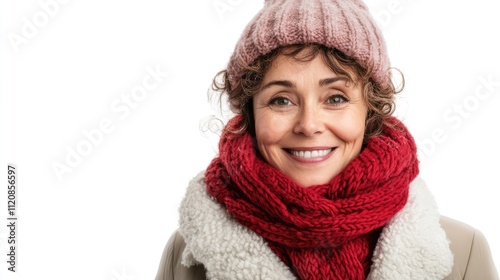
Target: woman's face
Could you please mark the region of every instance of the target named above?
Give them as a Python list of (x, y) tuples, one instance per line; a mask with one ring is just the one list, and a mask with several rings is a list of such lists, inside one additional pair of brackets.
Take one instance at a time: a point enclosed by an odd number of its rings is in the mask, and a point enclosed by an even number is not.
[(300, 62), (291, 57), (280, 55), (276, 58), (265, 76), (260, 90), (254, 95), (253, 104), (256, 138), (258, 149), (265, 160), (271, 165), (280, 170), (301, 186), (307, 187), (330, 182), (333, 177), (340, 173), (361, 150), (365, 128), (365, 121), (367, 113), (367, 107), (362, 97), (360, 83), (346, 85), (346, 80), (340, 77), (325, 65), (320, 53), (311, 62)]

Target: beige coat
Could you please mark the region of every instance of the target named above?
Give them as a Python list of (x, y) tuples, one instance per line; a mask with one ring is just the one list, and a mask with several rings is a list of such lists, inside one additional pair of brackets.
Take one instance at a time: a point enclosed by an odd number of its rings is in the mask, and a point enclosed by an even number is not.
[[(408, 202), (404, 209), (393, 218), (383, 230), (374, 253), (372, 268), (368, 279), (398, 280), (411, 279), (453, 279), (492, 280), (499, 279), (486, 239), (481, 232), (463, 223), (439, 215), (432, 197), (422, 182), (416, 180), (412, 185)], [(169, 240), (163, 252), (156, 280), (212, 279), (295, 279), (288, 268), (275, 256), (262, 239), (232, 219), (222, 207), (209, 197), (203, 184), (203, 176), (198, 176), (191, 184), (180, 208), (180, 228)]]
[[(488, 244), (483, 234), (479, 231), (465, 224), (449, 218), (441, 217), (441, 224), (447, 235), (450, 241), (450, 246), (454, 255), (454, 264), (451, 274), (444, 279), (449, 280), (456, 280), (460, 279), (469, 280), (492, 280), (499, 279), (493, 262)], [(156, 278), (156, 280), (191, 280), (206, 279), (204, 265), (198, 265), (187, 267), (181, 264), (181, 257), (186, 245), (182, 237), (177, 231), (169, 240), (163, 252)]]

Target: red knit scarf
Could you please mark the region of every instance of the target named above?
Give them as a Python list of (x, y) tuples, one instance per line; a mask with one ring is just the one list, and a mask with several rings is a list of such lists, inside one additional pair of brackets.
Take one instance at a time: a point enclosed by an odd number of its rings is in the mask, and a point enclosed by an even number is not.
[(238, 135), (230, 132), (238, 128), (242, 120), (238, 115), (229, 122), (220, 140), (219, 148), (220, 155), (211, 162), (205, 174), (208, 192), (239, 222), (264, 238), (270, 247), (291, 270), (301, 279), (365, 279), (370, 269), (372, 252), (377, 238), (377, 232), (406, 204), (410, 182), (418, 175), (418, 162), (414, 140), (402, 123), (394, 118), (389, 119), (392, 127), (385, 127), (383, 135), (371, 138), (360, 154), (340, 173), (328, 184), (305, 188), (298, 185), (280, 171), (269, 165), (256, 153), (252, 137), (249, 133)]

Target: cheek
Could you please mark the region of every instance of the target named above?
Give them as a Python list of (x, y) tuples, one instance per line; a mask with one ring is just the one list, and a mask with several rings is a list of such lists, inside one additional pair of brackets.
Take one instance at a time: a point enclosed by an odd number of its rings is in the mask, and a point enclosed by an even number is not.
[(263, 115), (255, 115), (255, 125), (256, 139), (259, 146), (266, 145), (274, 144), (278, 142), (285, 134), (287, 125), (282, 119), (274, 117), (271, 115), (261, 114)]
[(361, 113), (355, 114), (347, 114), (341, 118), (337, 118), (336, 122), (332, 122), (332, 130), (334, 130), (335, 135), (340, 138), (343, 142), (348, 143), (357, 143), (361, 144), (363, 140), (365, 131), (365, 125), (366, 125), (365, 121), (366, 115)]

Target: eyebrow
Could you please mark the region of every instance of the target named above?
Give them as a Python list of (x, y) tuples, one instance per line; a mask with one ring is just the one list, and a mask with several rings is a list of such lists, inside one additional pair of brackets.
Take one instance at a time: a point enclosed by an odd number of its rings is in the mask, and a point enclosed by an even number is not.
[(266, 84), (262, 87), (261, 86), (261, 90), (263, 90), (276, 85), (290, 88), (294, 87), (294, 85), (291, 81), (285, 80), (274, 80)]
[(324, 87), (337, 82), (340, 81), (346, 81), (348, 80), (344, 77), (332, 77), (334, 78), (329, 78), (323, 79), (319, 81), (319, 85), (322, 87)]
[[(275, 85), (280, 86), (291, 88), (292, 88), (296, 85), (290, 81), (286, 80), (275, 80), (268, 83), (261, 87), (261, 91)], [(343, 81), (344, 81), (348, 80), (344, 77), (332, 77), (334, 78), (329, 78), (323, 79), (318, 82), (319, 86), (324, 87), (342, 80)]]

